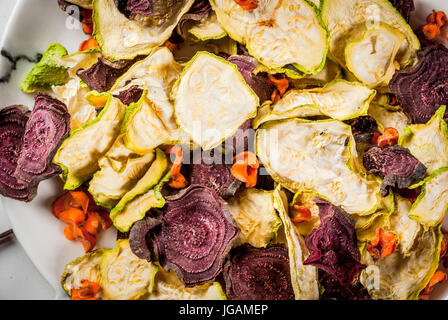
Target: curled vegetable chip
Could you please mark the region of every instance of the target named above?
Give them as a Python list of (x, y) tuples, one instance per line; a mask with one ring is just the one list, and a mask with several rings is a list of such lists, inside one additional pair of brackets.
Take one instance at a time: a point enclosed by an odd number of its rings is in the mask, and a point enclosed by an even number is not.
[(357, 240), (353, 220), (345, 211), (322, 198), (317, 197), (313, 200), (319, 208), (320, 225), (311, 232), (305, 239), (306, 245), (311, 252), (310, 256), (306, 259), (305, 264), (310, 264), (329, 273), (338, 279), (342, 286), (348, 286), (352, 284), (359, 271), (366, 266), (360, 263), (361, 255), (357, 246)]
[(240, 300), (294, 300), (294, 292), (291, 283), (288, 250), (284, 244), (273, 244), (269, 245), (265, 248), (256, 248), (246, 244), (231, 251), (229, 260), (226, 264), (224, 271), (224, 275), (227, 289), (227, 294), (230, 298)]
[(375, 119), (370, 116), (361, 116), (356, 118), (344, 121), (352, 127), (353, 136), (356, 142), (360, 142), (371, 141), (371, 140), (376, 131), (377, 133), (378, 126)]
[(363, 163), (368, 173), (374, 173), (379, 175), (383, 180), (381, 187), (381, 196), (387, 196), (389, 187), (406, 188), (424, 178), (426, 171), (426, 167), (405, 148), (398, 146), (387, 148), (382, 148), (375, 146), (368, 149), (364, 154)]
[[(396, 72), (389, 84), (389, 88), (397, 97), (399, 104), (407, 116), (411, 119), (412, 123), (425, 123), (430, 120), (440, 106), (448, 103), (448, 92), (447, 88), (448, 78), (448, 49), (442, 45), (429, 47), (419, 53), (419, 63), (415, 66), (411, 68)], [(448, 117), (447, 112), (444, 118)]]

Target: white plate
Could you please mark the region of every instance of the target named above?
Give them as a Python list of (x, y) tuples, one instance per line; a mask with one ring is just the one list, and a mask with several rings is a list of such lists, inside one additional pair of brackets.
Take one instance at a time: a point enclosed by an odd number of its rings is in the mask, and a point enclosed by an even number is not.
[[(40, 184), (38, 194), (34, 201), (28, 204), (0, 197), (0, 204), (9, 217), (16, 235), (21, 244), (37, 268), (54, 288), (58, 297), (63, 298), (67, 297), (61, 288), (59, 283), (65, 264), (77, 257), (84, 254), (82, 247), (79, 243), (67, 241), (63, 234), (64, 225), (51, 215), (50, 204), (62, 190), (62, 185), (57, 177)], [(87, 38), (81, 30), (80, 24), (68, 16), (59, 9), (56, 0), (19, 0), (7, 28), (1, 47), (6, 50), (13, 56), (24, 55), (34, 58), (37, 53), (43, 53), (49, 44), (55, 42), (62, 44), (71, 53), (75, 52), (81, 42)], [(1, 107), (16, 104), (24, 104), (31, 107), (33, 102), (32, 96), (22, 93), (19, 89), (19, 85), (33, 64), (20, 60), (8, 83), (0, 84), (0, 95)], [(415, 0), (418, 13), (413, 18), (414, 23), (418, 25), (425, 21), (426, 15), (433, 9), (448, 11), (448, 3), (444, 0)], [(98, 242), (99, 247), (114, 247), (116, 231), (111, 229), (102, 234)], [(448, 299), (448, 284), (436, 287), (433, 298)], [(0, 59), (0, 75), (4, 75), (9, 70), (11, 65), (4, 57)]]

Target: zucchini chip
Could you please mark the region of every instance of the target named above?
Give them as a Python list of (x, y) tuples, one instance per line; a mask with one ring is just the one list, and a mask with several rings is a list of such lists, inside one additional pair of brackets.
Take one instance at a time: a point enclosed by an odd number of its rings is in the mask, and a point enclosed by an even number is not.
[(291, 221), (288, 211), (288, 204), (285, 192), (282, 189), (280, 185), (278, 185), (274, 192), (274, 205), (283, 223), (283, 230), (285, 234), (289, 255), (290, 270), (291, 276), (291, 280), (296, 300), (315, 300), (319, 299), (319, 288), (317, 278), (317, 268), (310, 265), (304, 265), (304, 262), (309, 255), (309, 252), (302, 237)]
[(122, 136), (119, 136), (108, 152), (98, 162), (100, 170), (95, 173), (89, 185), (89, 191), (97, 204), (110, 209), (114, 207), (120, 200), (137, 182), (149, 168), (155, 157), (154, 153), (150, 152), (141, 156), (126, 148), (123, 141)]
[(254, 127), (257, 127), (266, 121), (293, 118), (302, 118), (316, 116), (327, 116), (339, 120), (345, 120), (355, 118), (366, 114), (370, 103), (374, 97), (376, 92), (357, 82), (348, 82), (344, 80), (336, 80), (329, 83), (322, 88), (318, 88), (298, 90), (289, 90), (282, 99), (272, 106), (268, 107), (264, 106), (260, 111), (254, 121)]
[(73, 190), (92, 177), (92, 176), (99, 168), (98, 160), (110, 149), (119, 134), (121, 122), (127, 108), (117, 99), (106, 93), (102, 94), (92, 92), (88, 94), (87, 99), (93, 106), (103, 108), (99, 115), (93, 120), (76, 130), (64, 141), (53, 159), (53, 163), (60, 166), (63, 170), (63, 177), (65, 181), (64, 189)]
[(105, 298), (112, 300), (135, 300), (148, 293), (152, 292), (154, 287), (154, 279), (159, 269), (157, 265), (135, 256), (131, 250), (129, 244), (129, 240), (117, 240), (116, 249), (110, 249), (105, 251), (99, 266), (101, 278), (100, 283)]
[(193, 141), (198, 144), (205, 150), (213, 149), (220, 144), (227, 138), (233, 135), (245, 121), (255, 116), (259, 102), (259, 98), (247, 84), (235, 65), (222, 58), (207, 52), (198, 52), (195, 56), (187, 65), (173, 88), (173, 95), (175, 102), (175, 116), (180, 128), (190, 134)]
[(91, 282), (99, 283), (100, 281), (99, 264), (106, 249), (97, 249), (91, 252), (90, 252), (83, 256), (78, 258), (71, 262), (67, 264), (61, 277), (61, 284), (63, 288), (70, 297), (71, 295), (71, 289), (81, 287), (81, 280), (87, 280)]
[(189, 287), (185, 287), (179, 279), (174, 271), (165, 272), (160, 267), (160, 271), (157, 274), (155, 280), (155, 287), (152, 293), (151, 293), (141, 299), (154, 300), (226, 300), (227, 298), (219, 282), (210, 282), (202, 285), (198, 285), (190, 288)]
[(385, 128), (395, 128), (398, 132), (400, 136), (404, 134), (406, 128), (410, 123), (409, 119), (401, 110), (397, 111), (393, 111), (389, 110), (385, 107), (376, 103), (371, 103), (367, 113), (377, 121), (379, 132), (383, 132)]
[(320, 121), (313, 122), (295, 119), (280, 121), (272, 121), (261, 126), (256, 133), (256, 148), (257, 154), (269, 173), (274, 179), (292, 192), (296, 192), (303, 189), (312, 190), (326, 197), (334, 204), (341, 207), (350, 214), (367, 215), (377, 210), (380, 196), (378, 181), (367, 179), (363, 173), (359, 172), (360, 164), (356, 154), (355, 145), (350, 126), (344, 124), (336, 120)]
[(217, 15), (218, 21), (232, 38), (246, 46), (252, 56), (270, 69), (281, 69), (286, 66), (290, 65), (304, 73), (311, 74), (318, 73), (325, 64), (328, 45), (328, 33), (319, 16), (315, 5), (307, 1), (301, 0), (259, 0), (257, 8), (252, 11), (247, 11), (233, 0), (211, 0), (210, 2)]
[(240, 230), (240, 234), (233, 247), (246, 243), (256, 247), (266, 247), (276, 236), (278, 229), (282, 224), (276, 213), (274, 206), (274, 202), (273, 191), (265, 191), (252, 188), (246, 190), (236, 198), (232, 198), (228, 200), (230, 210)]
[[(381, 259), (375, 263), (368, 250), (364, 249), (362, 262), (366, 264), (367, 268), (362, 271), (360, 275), (360, 281), (368, 289), (370, 296), (374, 299), (389, 300), (417, 300), (420, 292), (424, 289), (439, 266), (440, 247), (442, 236), (440, 228), (431, 228), (425, 232), (420, 226), (418, 232), (412, 242), (412, 246), (407, 242), (403, 242), (399, 244), (397, 249), (390, 255)], [(392, 226), (391, 231), (400, 234), (400, 230), (405, 225), (401, 224), (398, 226)], [(413, 250), (404, 256), (402, 246), (411, 247)], [(412, 234), (415, 235), (415, 229), (412, 229)]]
[(409, 216), (422, 224), (426, 227), (434, 227), (440, 224), (448, 211), (448, 202), (446, 201), (448, 194), (448, 166), (435, 171), (423, 181), (409, 188), (415, 188), (422, 185), (422, 190), (416, 201), (413, 205), (409, 213)]
[(420, 42), (409, 25), (401, 15), (388, 0), (327, 0), (323, 2), (321, 10), (322, 18), (330, 33), (330, 51), (331, 57), (344, 66), (346, 65), (345, 60), (345, 50), (348, 43), (358, 40), (369, 27), (385, 24), (403, 34), (406, 38), (399, 50), (397, 58), (401, 68), (414, 64), (417, 60), (417, 52), (420, 48)]
[(404, 134), (400, 136), (399, 144), (404, 147), (409, 149), (411, 153), (427, 167), (428, 175), (440, 168), (448, 166), (448, 128), (446, 123), (444, 120), (444, 116), (446, 107), (442, 106), (426, 124), (422, 124), (410, 125), (404, 129)]
[(117, 1), (113, 0), (93, 0), (93, 7), (94, 36), (104, 56), (108, 59), (112, 61), (123, 59), (132, 59), (139, 55), (147, 55), (154, 49), (163, 44), (171, 36), (172, 32), (182, 17), (190, 8), (194, 2), (194, 0), (164, 2), (158, 9), (163, 9), (165, 12), (148, 17), (138, 14), (132, 19), (125, 16), (118, 8)]

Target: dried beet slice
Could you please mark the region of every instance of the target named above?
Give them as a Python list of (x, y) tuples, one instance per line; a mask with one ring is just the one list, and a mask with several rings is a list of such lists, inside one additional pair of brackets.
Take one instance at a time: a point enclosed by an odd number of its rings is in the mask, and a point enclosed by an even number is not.
[(23, 138), (23, 143), (14, 176), (19, 180), (30, 185), (33, 189), (41, 181), (61, 172), (59, 168), (52, 164), (52, 160), (59, 147), (65, 138), (67, 138), (70, 132), (70, 115), (65, 104), (58, 100), (46, 94), (38, 93), (35, 98), (35, 104), (26, 126)]
[(381, 148), (377, 146), (373, 146), (364, 153), (363, 162), (368, 174), (378, 174), (383, 180), (381, 187), (381, 195), (384, 197), (388, 195), (390, 186), (402, 189), (406, 188), (424, 178), (427, 168), (416, 158), (412, 155), (408, 149), (400, 146), (394, 146), (390, 148)]
[(118, 98), (122, 103), (126, 105), (130, 105), (132, 103), (137, 103), (140, 99), (143, 93), (143, 89), (139, 88), (136, 84), (127, 89), (119, 92), (116, 96), (115, 94), (114, 97)]
[(352, 128), (352, 133), (356, 142), (363, 142), (370, 141), (375, 133), (378, 129), (378, 126), (376, 120), (370, 116), (361, 116), (356, 118), (344, 121), (345, 123), (349, 124)]
[(337, 278), (326, 272), (322, 270), (319, 270), (318, 277), (320, 285), (325, 289), (321, 296), (321, 300), (369, 300), (371, 299), (366, 288), (358, 281), (354, 281), (351, 285), (347, 286), (342, 286)]
[[(411, 119), (412, 123), (423, 124), (430, 120), (440, 106), (448, 104), (448, 49), (442, 45), (427, 48), (419, 53), (419, 63), (415, 66), (411, 68), (396, 72), (389, 84), (390, 90), (396, 95), (397, 99), (405, 114)], [(444, 119), (448, 119), (448, 113), (445, 113)]]
[(403, 17), (409, 24), (411, 14), (415, 9), (414, 0), (389, 0), (392, 4)]
[(231, 175), (231, 165), (223, 163), (224, 164), (206, 164), (202, 158), (200, 164), (192, 164), (189, 166), (190, 172), (190, 178), (189, 180), (192, 185), (199, 185), (210, 188), (216, 191), (218, 195), (224, 199), (232, 197), (241, 189), (244, 184)]
[(257, 95), (260, 99), (260, 104), (267, 100), (270, 100), (273, 92), (273, 88), (269, 84), (267, 76), (260, 75), (258, 74), (256, 75), (253, 73), (256, 68), (258, 64), (257, 60), (251, 56), (243, 55), (233, 55), (226, 58), (227, 61), (235, 64), (242, 75), (246, 82), (252, 89)]
[(162, 213), (160, 226), (151, 230), (149, 237), (149, 247), (154, 253), (164, 270), (170, 269), (175, 271), (185, 286), (190, 287), (209, 282), (214, 280), (222, 270), (225, 258), (239, 234), (239, 230), (225, 202), (220, 199), (214, 190), (200, 186), (193, 186), (180, 191), (177, 195), (166, 197), (167, 201), (165, 207), (161, 209)]
[(332, 204), (328, 201), (316, 196), (313, 200), (319, 208), (320, 223), (305, 239), (306, 245), (311, 253), (304, 263), (312, 265), (329, 273), (339, 281), (342, 286), (348, 286), (352, 284), (357, 273), (366, 266), (360, 263), (361, 255), (357, 245), (357, 239), (353, 221), (350, 215), (346, 213), (343, 209)]
[(28, 188), (28, 184), (18, 181), (13, 175), (16, 169), (18, 160), (22, 146), (23, 137), (28, 119), (28, 111), (27, 107), (20, 105), (14, 105), (0, 110), (0, 192), (3, 196), (27, 202), (32, 200), (36, 194), (35, 190), (31, 190)]
[(240, 126), (233, 136), (230, 137), (225, 140), (225, 144), (226, 152), (232, 152), (234, 156), (242, 152), (246, 151), (250, 151), (254, 153), (254, 142), (255, 132), (252, 127), (252, 123), (253, 119), (248, 119)]
[(224, 268), (224, 277), (226, 284), (226, 289), (228, 297), (235, 300), (294, 300), (294, 293), (291, 282), (288, 250), (284, 244), (271, 244), (264, 248), (255, 248), (247, 243), (232, 250)]
[(129, 240), (131, 249), (134, 254), (141, 259), (145, 259), (152, 262), (155, 258), (148, 247), (147, 238), (149, 232), (153, 229), (161, 224), (160, 220), (149, 217), (145, 217), (144, 219), (136, 222), (132, 227), (129, 234)]
[(111, 62), (104, 57), (100, 57), (97, 62), (87, 69), (80, 69), (76, 72), (79, 77), (87, 84), (90, 90), (95, 90), (99, 92), (106, 92), (110, 90), (113, 86), (118, 78), (128, 71), (129, 68), (134, 64), (136, 60), (123, 60), (115, 62)]

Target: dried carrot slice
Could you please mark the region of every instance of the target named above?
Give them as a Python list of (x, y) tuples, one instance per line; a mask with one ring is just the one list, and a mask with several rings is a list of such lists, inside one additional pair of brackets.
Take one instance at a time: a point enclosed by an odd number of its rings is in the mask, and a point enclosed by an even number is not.
[(384, 258), (388, 256), (394, 252), (397, 246), (397, 239), (396, 235), (389, 231), (385, 230), (382, 228), (376, 228), (376, 237), (367, 248), (371, 256), (376, 260), (380, 258)]
[(102, 299), (96, 297), (100, 290), (100, 286), (97, 283), (89, 281), (85, 279), (81, 281), (81, 287), (76, 289), (74, 287), (71, 291), (71, 299), (74, 300), (100, 300)]
[(99, 47), (97, 42), (96, 41), (94, 37), (90, 37), (90, 38), (82, 42), (78, 50), (79, 51), (84, 51), (92, 49), (97, 48)]
[(378, 145), (382, 148), (396, 145), (398, 142), (399, 135), (398, 131), (394, 128), (386, 128), (381, 136), (378, 137)]
[(440, 11), (436, 13), (435, 21), (438, 27), (440, 28), (444, 27), (447, 22), (447, 18), (446, 14), (442, 11)]
[(278, 79), (274, 76), (270, 74), (268, 76), (270, 82), (274, 85), (275, 85), (281, 96), (283, 96), (286, 92), (289, 87), (289, 80), (286, 78)]
[(422, 30), (424, 37), (428, 40), (434, 40), (438, 37), (440, 33), (440, 29), (438, 25), (436, 24), (425, 24), (427, 25), (422, 26)]
[(244, 10), (248, 11), (252, 11), (258, 7), (258, 4), (256, 0), (235, 0), (235, 2), (241, 6)]
[(298, 205), (294, 205), (293, 207), (296, 214), (295, 215), (291, 220), (291, 221), (295, 223), (308, 222), (311, 220), (311, 213), (310, 209), (305, 206)]
[(175, 154), (175, 158), (172, 165), (171, 172), (171, 177), (169, 183), (168, 181), (168, 185), (172, 188), (176, 189), (180, 189), (185, 188), (188, 184), (188, 182), (181, 172), (182, 163), (183, 159), (183, 153), (182, 149), (178, 146), (173, 146), (166, 150), (166, 154), (170, 155), (171, 154)]
[(77, 208), (69, 208), (69, 209), (59, 214), (59, 219), (65, 223), (69, 224), (74, 223), (72, 224), (80, 225), (85, 221), (86, 215), (83, 211)]
[(447, 276), (445, 272), (439, 270), (435, 272), (430, 281), (423, 291), (420, 293), (419, 298), (421, 300), (429, 300), (431, 294), (433, 290), (435, 285), (445, 282), (447, 280)]
[(251, 152), (247, 151), (241, 153), (234, 157), (234, 163), (231, 169), (232, 175), (238, 180), (246, 183), (246, 187), (249, 188), (254, 187), (257, 183), (258, 169), (260, 165), (258, 160), (256, 156)]

